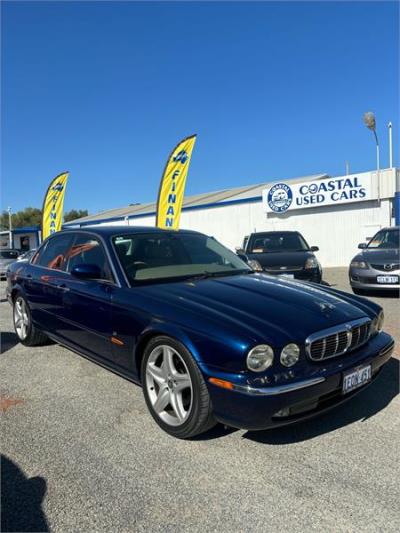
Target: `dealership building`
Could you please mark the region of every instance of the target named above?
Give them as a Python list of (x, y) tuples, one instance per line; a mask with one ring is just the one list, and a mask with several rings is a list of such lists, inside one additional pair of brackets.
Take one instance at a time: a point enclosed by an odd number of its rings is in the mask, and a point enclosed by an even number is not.
[[(394, 168), (335, 177), (322, 174), (287, 180), (279, 180), (185, 197), (180, 224), (181, 228), (196, 230), (214, 236), (221, 242), (231, 249), (241, 246), (246, 235), (255, 231), (296, 230), (303, 235), (310, 246), (319, 246), (317, 256), (323, 267), (347, 266), (357, 250), (358, 243), (363, 242), (381, 228), (394, 225), (394, 198), (399, 170)], [(155, 226), (156, 203), (130, 205), (82, 218), (66, 224), (64, 228), (107, 225)]]

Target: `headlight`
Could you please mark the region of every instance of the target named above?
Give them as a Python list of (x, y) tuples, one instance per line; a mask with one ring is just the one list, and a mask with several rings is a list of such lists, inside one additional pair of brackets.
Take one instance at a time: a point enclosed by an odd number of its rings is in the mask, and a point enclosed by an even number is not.
[(261, 265), (260, 264), (257, 260), (248, 260), (248, 263), (247, 263), (250, 268), (255, 271), (261, 271), (263, 270)]
[(280, 359), (281, 362), (284, 366), (289, 367), (293, 366), (299, 359), (300, 354), (300, 350), (299, 346), (293, 343), (290, 343), (283, 348), (281, 352)]
[(382, 331), (384, 322), (384, 312), (382, 311), (381, 310), (378, 316), (377, 325), (377, 332), (378, 332)]
[(381, 311), (380, 312), (373, 320), (371, 326), (371, 336), (375, 335), (381, 331), (382, 331), (383, 327), (384, 319), (384, 313), (385, 312)]
[(304, 268), (307, 269), (317, 268), (320, 265), (315, 257), (310, 257), (306, 260)]
[(352, 261), (350, 266), (354, 268), (367, 269), (368, 267), (367, 263), (365, 261), (359, 260), (355, 260), (353, 261)]
[(271, 366), (273, 362), (274, 355), (273, 350), (269, 345), (258, 345), (251, 350), (248, 354), (247, 359), (247, 367), (252, 371), (257, 372), (261, 372), (265, 370)]

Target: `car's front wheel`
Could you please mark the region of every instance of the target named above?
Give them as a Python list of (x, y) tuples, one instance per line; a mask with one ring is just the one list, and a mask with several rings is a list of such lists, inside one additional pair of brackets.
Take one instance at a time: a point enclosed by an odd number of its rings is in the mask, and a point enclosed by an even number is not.
[(352, 290), (354, 294), (359, 295), (365, 295), (365, 290), (352, 287)]
[(46, 335), (37, 329), (33, 324), (29, 305), (26, 299), (21, 294), (17, 294), (13, 302), (13, 314), (14, 328), (18, 338), (21, 343), (27, 346), (33, 346), (46, 343), (48, 339)]
[(143, 357), (141, 370), (143, 390), (146, 402), (151, 414), (159, 426), (173, 436), (184, 439), (192, 437), (206, 431), (216, 423), (212, 413), (212, 408), (208, 390), (202, 375), (189, 351), (182, 344), (171, 338), (164, 336), (160, 336), (152, 339), (147, 346)]

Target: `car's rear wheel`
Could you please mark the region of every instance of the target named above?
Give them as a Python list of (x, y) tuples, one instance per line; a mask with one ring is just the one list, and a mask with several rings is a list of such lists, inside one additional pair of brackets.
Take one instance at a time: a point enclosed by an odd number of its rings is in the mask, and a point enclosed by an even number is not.
[(21, 294), (17, 294), (14, 299), (13, 304), (13, 312), (14, 328), (18, 338), (21, 343), (27, 346), (33, 346), (46, 343), (48, 339), (46, 335), (37, 329), (33, 324), (30, 310), (28, 302)]
[(171, 338), (164, 336), (160, 336), (151, 340), (145, 350), (141, 371), (144, 396), (150, 412), (154, 419), (161, 428), (173, 436), (184, 439), (192, 437), (206, 431), (216, 423), (212, 413), (212, 408), (208, 390), (201, 373), (196, 363), (190, 353), (182, 344)]

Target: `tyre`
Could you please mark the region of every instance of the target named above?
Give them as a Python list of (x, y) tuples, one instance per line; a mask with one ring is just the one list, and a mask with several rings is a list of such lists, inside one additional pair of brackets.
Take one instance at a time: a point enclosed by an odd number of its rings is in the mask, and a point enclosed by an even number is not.
[(354, 294), (359, 295), (364, 295), (365, 293), (363, 289), (360, 289), (352, 287), (352, 290)]
[(153, 418), (162, 429), (171, 435), (183, 439), (189, 438), (202, 433), (213, 427), (216, 423), (212, 413), (212, 407), (207, 387), (196, 363), (190, 353), (182, 344), (171, 338), (164, 336), (160, 336), (152, 339), (146, 347), (143, 358), (141, 368), (143, 391), (146, 403)]
[(48, 337), (40, 331), (33, 325), (29, 305), (26, 299), (21, 294), (17, 294), (13, 302), (13, 314), (14, 328), (19, 341), (26, 346), (33, 346), (47, 343)]

